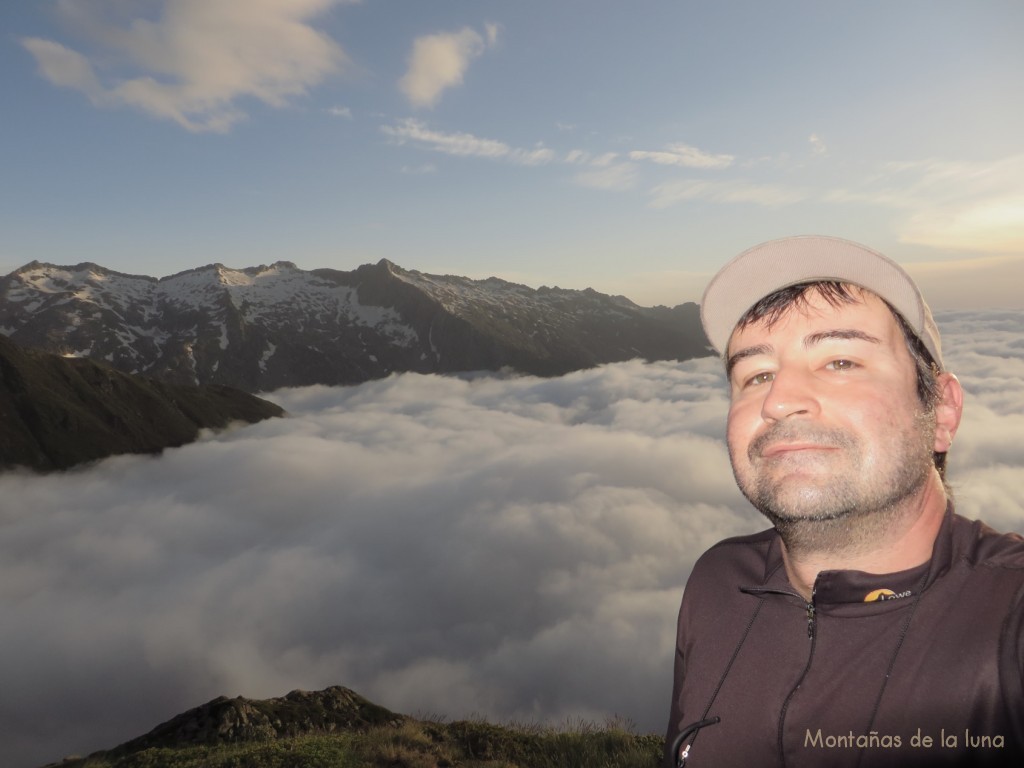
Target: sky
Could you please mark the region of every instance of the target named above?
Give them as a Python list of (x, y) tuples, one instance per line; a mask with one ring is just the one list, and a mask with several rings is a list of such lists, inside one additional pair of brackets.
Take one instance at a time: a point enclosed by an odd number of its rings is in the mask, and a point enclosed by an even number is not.
[[(290, 416), (214, 435), (158, 457), (118, 456), (77, 471), (41, 476), (10, 472), (0, 475), (0, 515), (0, 765), (21, 768), (114, 746), (218, 695), (265, 698), (340, 684), (404, 714), (554, 724), (621, 717), (642, 732), (662, 732), (667, 722), (676, 613), (693, 560), (719, 539), (767, 527), (735, 488), (724, 443), (727, 392), (719, 360), (703, 358), (685, 362), (619, 363), (555, 378), (398, 375), (353, 387), (310, 387), (269, 393)], [(964, 311), (938, 313), (946, 365), (960, 376), (966, 391), (964, 418), (950, 455), (948, 475), (961, 513), (1001, 530), (1024, 532), (1024, 312)]]
[(698, 300), (707, 277), (731, 256), (761, 241), (792, 234), (823, 233), (863, 242), (907, 265), (937, 309), (1021, 307), (1024, 272), (1024, 57), (1024, 6), (1016, 0), (918, 0), (824, 3), (817, 0), (658, 1), (560, 0), (401, 2), (388, 0), (35, 0), (0, 3), (0, 275), (34, 260), (66, 265), (89, 261), (123, 272), (161, 277), (214, 262), (237, 268), (288, 260), (303, 268), (349, 269), (386, 258), (408, 269), (622, 294), (645, 306)]

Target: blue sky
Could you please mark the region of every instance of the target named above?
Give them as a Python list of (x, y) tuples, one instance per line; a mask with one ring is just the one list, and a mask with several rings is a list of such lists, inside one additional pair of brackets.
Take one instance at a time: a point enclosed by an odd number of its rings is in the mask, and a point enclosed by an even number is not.
[(908, 265), (936, 308), (1024, 306), (1017, 289), (1024, 277), (1024, 47), (1024, 6), (1015, 0), (868, 2), (612, 2), (605, 0), (452, 0), (432, 2), (308, 0), (38, 0), (0, 8), (0, 214), (0, 274), (35, 259), (66, 265), (90, 260), (123, 272), (163, 276), (217, 261), (236, 268), (289, 259), (301, 267), (349, 269), (385, 257), (408, 269), (620, 293), (646, 305), (696, 300), (709, 275), (736, 252), (773, 237), (814, 231), (866, 242)]

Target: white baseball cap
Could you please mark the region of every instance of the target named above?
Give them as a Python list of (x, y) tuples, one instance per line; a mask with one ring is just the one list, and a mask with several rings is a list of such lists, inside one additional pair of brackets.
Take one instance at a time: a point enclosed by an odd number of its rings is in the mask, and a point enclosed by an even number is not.
[(772, 240), (750, 248), (729, 261), (712, 279), (705, 290), (700, 306), (703, 327), (714, 348), (721, 354), (725, 353), (731, 335), (741, 317), (758, 301), (780, 289), (800, 283), (819, 281), (837, 281), (852, 284), (868, 290), (885, 300), (902, 316), (930, 353), (937, 364), (942, 367), (940, 336), (931, 312), (916, 284), (901, 266), (884, 255), (861, 244), (835, 237), (805, 235)]

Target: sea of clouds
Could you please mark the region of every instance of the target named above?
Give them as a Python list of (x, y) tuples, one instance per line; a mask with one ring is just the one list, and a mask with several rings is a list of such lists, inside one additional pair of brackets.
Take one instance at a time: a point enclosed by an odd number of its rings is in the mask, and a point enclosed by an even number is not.
[[(212, 436), (158, 457), (115, 457), (79, 471), (43, 476), (7, 472), (0, 482), (0, 764), (20, 768), (116, 745), (218, 695), (264, 698), (339, 684), (402, 713), (554, 723), (622, 716), (644, 731), (662, 731), (667, 717), (676, 613), (683, 584), (695, 558), (716, 540), (765, 527), (734, 487), (723, 438), (727, 399), (720, 363), (709, 357), (684, 363), (621, 363), (556, 378), (397, 376), (355, 387), (282, 390), (270, 395), (290, 416)], [(1024, 528), (1024, 312), (941, 314), (947, 366), (959, 374), (968, 394), (964, 422), (952, 452), (950, 475), (961, 512), (1006, 531)]]

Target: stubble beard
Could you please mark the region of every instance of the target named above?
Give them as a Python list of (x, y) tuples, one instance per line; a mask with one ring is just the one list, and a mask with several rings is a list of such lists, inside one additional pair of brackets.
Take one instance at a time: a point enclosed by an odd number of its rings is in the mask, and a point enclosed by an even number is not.
[[(850, 553), (870, 551), (910, 511), (908, 503), (922, 488), (933, 470), (932, 442), (935, 420), (934, 410), (920, 410), (915, 414), (912, 425), (888, 442), (888, 466), (864, 468), (862, 448), (855, 439), (843, 431), (779, 422), (753, 441), (747, 450), (749, 478), (738, 473), (735, 457), (731, 456), (736, 479), (742, 493), (776, 528), (790, 553)], [(762, 450), (772, 442), (804, 439), (849, 457), (841, 471), (824, 472), (812, 483), (795, 478), (775, 478), (763, 465)]]

